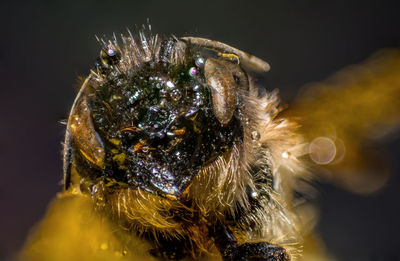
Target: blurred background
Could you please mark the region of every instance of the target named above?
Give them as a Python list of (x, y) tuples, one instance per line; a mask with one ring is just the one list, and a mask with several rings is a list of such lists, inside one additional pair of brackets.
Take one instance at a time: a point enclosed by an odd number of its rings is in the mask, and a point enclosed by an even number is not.
[[(23, 243), (29, 231), (42, 217), (50, 200), (61, 190), (62, 168), (61, 154), (64, 128), (59, 122), (67, 117), (79, 84), (77, 78), (88, 74), (98, 55), (100, 47), (94, 36), (124, 33), (128, 27), (133, 31), (149, 19), (154, 32), (179, 36), (192, 35), (218, 40), (254, 54), (268, 61), (272, 68), (263, 81), (268, 90), (279, 89), (283, 102), (289, 105), (294, 102), (301, 87), (307, 83), (321, 81), (348, 65), (361, 63), (373, 53), (383, 48), (400, 48), (400, 3), (396, 1), (348, 1), (344, 0), (328, 1), (311, 0), (293, 1), (286, 0), (274, 1), (132, 1), (123, 0), (117, 1), (94, 0), (78, 1), (48, 1), (18, 1), (2, 3), (0, 54), (0, 149), (0, 210), (0, 259), (4, 260), (16, 253)], [(372, 144), (391, 158), (389, 162), (391, 175), (386, 185), (365, 195), (355, 194), (321, 179), (316, 185), (319, 194), (316, 200), (320, 217), (317, 229), (330, 253), (339, 260), (400, 260), (399, 246), (400, 224), (400, 161), (400, 131), (395, 131)]]

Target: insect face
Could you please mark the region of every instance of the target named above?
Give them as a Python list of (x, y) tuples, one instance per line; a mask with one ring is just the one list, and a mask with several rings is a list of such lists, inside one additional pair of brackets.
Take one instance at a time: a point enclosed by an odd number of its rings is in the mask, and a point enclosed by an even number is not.
[[(137, 187), (158, 195), (184, 199), (184, 192), (201, 168), (232, 148), (234, 142), (241, 142), (243, 135), (236, 91), (246, 85), (246, 75), (235, 62), (206, 56), (198, 50), (174, 39), (160, 43), (159, 59), (148, 61), (140, 60), (140, 66), (134, 66), (126, 70), (122, 68), (125, 62), (120, 50), (110, 44), (101, 51), (97, 82), (91, 79), (86, 82), (85, 92), (78, 100), (74, 112), (80, 120), (74, 124), (74, 117), (70, 125), (73, 138), (73, 143), (78, 149), (75, 154), (76, 167), (81, 176), (94, 181), (101, 179), (114, 186), (128, 186)], [(178, 60), (171, 62), (171, 53), (179, 56)], [(89, 142), (78, 142), (90, 136)], [(77, 129), (77, 125), (85, 126)]]
[[(146, 37), (142, 32), (136, 37), (123, 37), (121, 46), (115, 41), (105, 42), (95, 69), (86, 79), (76, 98), (68, 121), (64, 154), (64, 177), (66, 190), (90, 195), (96, 209), (154, 246), (153, 255), (162, 259), (180, 256), (220, 255), (225, 260), (247, 260), (248, 256), (254, 256), (253, 260), (288, 260), (289, 256), (279, 244), (293, 244), (298, 237), (292, 213), (286, 207), (284, 200), (291, 197), (285, 182), (292, 177), (280, 179), (281, 165), (296, 166), (297, 162), (282, 161), (282, 152), (297, 146), (299, 141), (292, 131), (296, 127), (286, 121), (274, 120), (278, 112), (278, 99), (274, 93), (260, 97), (246, 70), (265, 71), (270, 67), (266, 63), (255, 57), (222, 43), (200, 38), (170, 38), (160, 39), (156, 36)], [(170, 245), (179, 246), (174, 250), (169, 249)]]

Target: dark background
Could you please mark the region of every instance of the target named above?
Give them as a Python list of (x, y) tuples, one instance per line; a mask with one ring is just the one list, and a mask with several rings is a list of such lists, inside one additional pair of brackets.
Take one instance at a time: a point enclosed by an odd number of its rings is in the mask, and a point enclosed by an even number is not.
[[(76, 92), (72, 87), (77, 85), (77, 76), (87, 76), (101, 48), (93, 36), (124, 32), (126, 27), (133, 29), (150, 19), (154, 32), (178, 35), (194, 35), (222, 41), (263, 58), (271, 63), (272, 69), (267, 75), (267, 89), (279, 88), (284, 102), (289, 103), (303, 84), (321, 80), (347, 65), (361, 62), (375, 51), (385, 47), (400, 47), (400, 10), (398, 1), (327, 1), (313, 0), (291, 1), (193, 1), (52, 1), (24, 3), (2, 3), (0, 52), (0, 206), (0, 259), (5, 259), (18, 250), (31, 227), (42, 217), (49, 202), (61, 188), (60, 184), (62, 172), (61, 153), (64, 128), (58, 121), (66, 118)], [(365, 197), (358, 196), (327, 184), (319, 185), (320, 194), (318, 201), (322, 213), (318, 228), (330, 252), (339, 260), (399, 260), (400, 210), (399, 204), (400, 164), (395, 161), (392, 178), (383, 190)], [(393, 155), (394, 160), (399, 158), (400, 133), (381, 144)]]

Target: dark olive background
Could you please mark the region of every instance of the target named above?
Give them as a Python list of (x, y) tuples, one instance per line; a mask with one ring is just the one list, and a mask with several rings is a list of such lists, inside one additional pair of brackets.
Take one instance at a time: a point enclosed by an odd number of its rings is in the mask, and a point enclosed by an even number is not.
[[(329, 1), (312, 0), (292, 1), (191, 1), (47, 1), (1, 3), (0, 78), (0, 165), (1, 169), (0, 194), (0, 259), (6, 259), (18, 250), (31, 227), (42, 217), (49, 202), (61, 188), (61, 153), (64, 127), (58, 122), (66, 117), (76, 92), (72, 87), (77, 85), (77, 77), (87, 75), (99, 52), (99, 46), (94, 36), (124, 32), (126, 27), (133, 29), (150, 19), (154, 32), (178, 35), (196, 35), (222, 41), (266, 59), (271, 63), (272, 69), (266, 76), (266, 87), (270, 89), (279, 88), (284, 101), (289, 104), (303, 84), (321, 80), (347, 65), (361, 62), (376, 50), (386, 47), (400, 47), (400, 4), (395, 1), (347, 1), (343, 0)], [(393, 175), (388, 185), (382, 190), (372, 195), (361, 197), (327, 184), (318, 185), (321, 216), (318, 228), (330, 252), (340, 260), (399, 260), (400, 210), (399, 204), (400, 164), (397, 160), (400, 154), (400, 132), (379, 144), (394, 156)]]

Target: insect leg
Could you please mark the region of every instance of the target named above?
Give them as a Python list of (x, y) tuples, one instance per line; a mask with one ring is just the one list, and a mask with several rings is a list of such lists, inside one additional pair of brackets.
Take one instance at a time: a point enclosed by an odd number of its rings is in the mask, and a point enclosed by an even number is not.
[(209, 231), (210, 235), (214, 240), (215, 244), (221, 253), (224, 261), (269, 261), (289, 261), (290, 258), (285, 249), (279, 246), (273, 245), (266, 242), (254, 243), (250, 243), (238, 244), (237, 240), (230, 229), (226, 226), (220, 223), (216, 224), (216, 225), (209, 227)]

